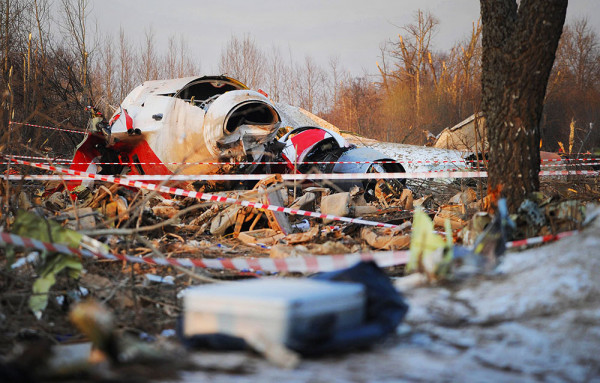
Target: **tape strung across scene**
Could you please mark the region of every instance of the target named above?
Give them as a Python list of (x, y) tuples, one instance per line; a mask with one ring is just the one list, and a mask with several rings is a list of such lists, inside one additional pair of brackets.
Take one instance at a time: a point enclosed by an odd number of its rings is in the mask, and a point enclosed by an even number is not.
[(380, 227), (397, 228), (397, 225), (365, 220), (358, 218), (354, 218), (342, 217), (296, 209), (287, 208), (282, 206), (270, 205), (227, 197), (170, 187), (110, 176), (88, 173), (45, 164), (33, 163), (27, 161), (12, 159), (13, 162), (20, 164), (80, 177), (118, 184), (141, 189), (156, 191), (167, 194), (196, 198), (202, 200), (228, 203), (251, 207), (259, 209), (263, 209), (295, 215), (308, 216), (318, 218)]
[[(43, 160), (47, 163), (54, 162), (68, 163), (72, 163), (72, 160), (60, 158), (54, 158), (38, 156), (31, 156), (19, 155), (5, 154), (6, 157), (11, 157), (25, 159)], [(11, 162), (4, 162), (1, 164), (8, 164)]]
[(170, 266), (193, 267), (221, 270), (277, 272), (293, 272), (306, 273), (332, 271), (349, 267), (360, 261), (374, 260), (380, 268), (406, 264), (409, 257), (408, 251), (394, 251), (363, 253), (340, 255), (333, 255), (298, 257), (291, 257), (279, 259), (271, 258), (223, 258), (219, 259), (189, 258), (170, 258), (140, 257), (108, 253), (104, 254), (94, 252), (84, 249), (77, 249), (58, 244), (49, 243), (8, 233), (2, 232), (0, 236), (0, 246), (10, 245), (43, 251), (49, 251), (78, 256), (114, 260), (153, 265)]
[[(485, 164), (485, 160), (471, 160), (464, 159), (460, 160), (435, 160), (399, 161), (395, 160), (389, 161), (307, 161), (302, 161), (295, 163), (298, 165), (306, 164), (310, 165), (327, 164), (359, 164), (376, 163), (385, 164), (389, 163), (410, 164), (440, 164), (459, 163), (463, 164), (480, 162)], [(196, 162), (188, 163), (184, 162), (180, 163), (165, 163), (165, 165), (269, 165), (286, 164), (286, 162), (262, 161), (257, 162)], [(91, 133), (89, 131), (85, 131), (33, 124), (23, 122), (9, 121), (9, 125), (19, 125), (66, 132), (86, 135)], [(542, 159), (540, 163), (553, 162), (566, 163), (576, 161), (600, 161), (600, 158), (563, 158), (559, 159), (552, 158), (548, 159)], [(73, 160), (67, 159), (48, 159), (57, 162), (70, 162)], [(35, 157), (19, 156), (15, 155), (14, 157), (28, 158), (33, 159), (46, 159), (43, 157)], [(142, 164), (157, 165), (163, 163), (144, 163), (136, 162), (131, 164)], [(108, 165), (118, 165), (122, 163), (97, 163)]]
[(505, 244), (508, 249), (518, 247), (534, 245), (561, 239), (572, 236), (578, 233), (578, 230), (572, 230), (574, 231), (569, 231), (556, 234), (551, 234), (543, 236), (534, 237), (520, 240), (510, 241)]
[(9, 121), (9, 125), (17, 125), (33, 127), (48, 129), (53, 130), (62, 131), (71, 133), (84, 134), (89, 134), (89, 132), (85, 131), (76, 130), (70, 129), (61, 128), (32, 124), (20, 122)]
[[(458, 178), (487, 178), (488, 174), (484, 171), (431, 171), (429, 172), (391, 173), (326, 173), (304, 174), (282, 174), (282, 180), (287, 181), (330, 180), (354, 180), (403, 179), (435, 179)], [(174, 174), (172, 175), (134, 175), (124, 176), (118, 179), (126, 181), (241, 181), (262, 180), (272, 174), (214, 174), (188, 175)], [(14, 159), (13, 162), (54, 171), (58, 171), (69, 175), (66, 176), (48, 175), (1, 175), (0, 179), (16, 180), (83, 180), (92, 178), (109, 182), (115, 182), (103, 178), (107, 177), (118, 178), (110, 176), (93, 177), (87, 173), (82, 172), (68, 173), (51, 165), (18, 160)], [(600, 176), (600, 171), (588, 170), (555, 170), (553, 171), (539, 171), (539, 177), (576, 175), (581, 176)]]
[[(95, 162), (96, 165), (180, 165), (184, 166), (191, 165), (216, 165), (220, 166), (231, 165), (288, 165), (288, 163), (283, 161), (259, 161), (249, 162), (245, 161), (233, 162), (169, 162), (165, 163), (159, 162)], [(463, 160), (459, 161), (410, 161), (388, 160), (382, 160), (380, 161), (299, 161), (294, 164), (296, 165), (359, 164), (388, 164), (392, 163), (403, 164), (462, 164), (472, 163), (476, 162)], [(562, 160), (558, 160), (550, 159), (541, 161), (541, 166), (546, 167), (575, 166), (593, 166), (600, 165), (600, 162), (590, 162), (593, 161), (599, 161), (600, 159), (589, 159)], [(90, 162), (74, 162), (70, 159), (62, 158), (50, 158), (38, 156), (12, 155), (5, 155), (17, 158), (45, 160), (47, 164), (53, 162), (69, 163), (76, 165), (86, 165)], [(581, 163), (568, 163), (576, 160)], [(548, 164), (545, 162), (554, 162)], [(1, 164), (8, 164), (6, 162)]]
[[(0, 231), (0, 246), (10, 245), (43, 251), (59, 252), (76, 256), (153, 265), (170, 266), (193, 267), (221, 270), (277, 272), (293, 272), (306, 273), (331, 271), (346, 268), (360, 261), (374, 260), (379, 267), (389, 267), (407, 264), (409, 257), (409, 251), (393, 251), (332, 255), (280, 258), (282, 259), (249, 257), (245, 258), (212, 259), (194, 258), (169, 258), (141, 257), (109, 253), (103, 254), (83, 249), (77, 249), (58, 244), (49, 243)], [(506, 245), (507, 249), (518, 247), (543, 243), (562, 239), (578, 233), (578, 231), (570, 231), (553, 235), (549, 235), (508, 242)]]
[[(130, 162), (96, 162), (95, 165), (180, 165), (184, 166), (191, 165), (216, 165), (220, 166), (231, 165), (289, 165), (284, 161), (241, 161), (219, 162), (136, 162), (128, 161)], [(470, 160), (436, 160), (414, 161), (385, 160), (379, 161), (298, 161), (294, 165), (311, 165), (344, 164), (388, 164), (392, 163), (403, 164), (474, 164), (478, 161)], [(600, 158), (576, 158), (572, 159), (542, 159), (540, 163), (542, 167), (579, 166), (593, 166), (600, 165)], [(90, 163), (86, 162), (73, 162), (72, 159), (60, 158), (52, 158), (37, 156), (32, 156), (5, 154), (6, 157), (11, 157), (25, 159), (43, 160), (47, 163), (70, 163), (73, 165), (86, 165)], [(8, 162), (4, 162), (0, 164), (8, 164)], [(479, 162), (485, 162), (480, 160)]]

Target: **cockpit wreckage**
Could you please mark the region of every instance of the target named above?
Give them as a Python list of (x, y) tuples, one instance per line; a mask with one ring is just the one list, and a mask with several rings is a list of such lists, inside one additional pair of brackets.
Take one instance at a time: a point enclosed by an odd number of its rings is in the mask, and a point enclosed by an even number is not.
[[(108, 122), (92, 109), (92, 116), (88, 128), (91, 133), (77, 147), (71, 169), (109, 175), (199, 175), (228, 173), (237, 175), (285, 173), (366, 173), (405, 172), (404, 167), (398, 162), (374, 149), (350, 144), (333, 126), (304, 110), (271, 101), (264, 92), (251, 90), (237, 80), (223, 76), (207, 76), (165, 80), (148, 81), (134, 89), (123, 101), (119, 108)], [(346, 192), (354, 186), (362, 187), (368, 195), (373, 195), (377, 180), (334, 180), (336, 187)], [(388, 187), (402, 191), (402, 180), (386, 180)]]

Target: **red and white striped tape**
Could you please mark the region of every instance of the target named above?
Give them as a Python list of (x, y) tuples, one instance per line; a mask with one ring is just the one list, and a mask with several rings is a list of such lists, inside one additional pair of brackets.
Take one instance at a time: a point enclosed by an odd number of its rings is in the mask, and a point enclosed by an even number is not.
[[(172, 162), (168, 163), (152, 162), (95, 162), (96, 165), (177, 165), (183, 166), (198, 165), (216, 165), (220, 166), (231, 165), (259, 165), (263, 164), (280, 165), (288, 164), (284, 162), (272, 162)], [(11, 155), (15, 158), (38, 160), (43, 160), (43, 163), (55, 163), (77, 165), (88, 165), (90, 162), (72, 162), (72, 160), (60, 158), (51, 158), (35, 156)], [(548, 164), (541, 164), (542, 168), (565, 167), (576, 167), (599, 166), (600, 162), (587, 162), (575, 163), (557, 162)], [(398, 163), (404, 162), (386, 161), (362, 161), (350, 162), (346, 161), (338, 162), (321, 162), (316, 161), (312, 162), (299, 162), (295, 165), (310, 164), (373, 164)], [(428, 171), (425, 173), (436, 172), (458, 171), (461, 169), (445, 169), (441, 170)], [(7, 165), (11, 162), (0, 162), (0, 165)]]
[[(489, 175), (484, 171), (429, 171), (431, 172), (389, 173), (331, 173), (297, 174), (282, 174), (282, 180), (287, 181), (330, 180), (368, 180), (391, 179), (435, 179), (458, 178), (485, 178)], [(216, 174), (182, 175), (171, 174), (173, 175), (131, 175), (120, 178), (112, 177), (121, 180), (117, 183), (133, 181), (254, 181), (264, 179), (272, 174)], [(93, 178), (103, 181), (114, 182), (103, 178), (113, 176), (97, 176), (86, 173), (57, 168), (51, 165), (17, 160), (13, 162), (49, 170), (61, 172), (69, 176), (43, 175), (1, 175), (0, 179), (16, 180), (81, 180)], [(600, 171), (574, 170), (556, 170), (554, 171), (539, 171), (539, 177), (575, 175), (579, 176), (600, 176)], [(173, 194), (175, 192), (168, 192), (160, 190), (161, 192)], [(126, 186), (141, 187), (128, 184)]]
[[(14, 155), (5, 155), (6, 157), (10, 157), (26, 159), (43, 160), (46, 162), (60, 162), (71, 163), (72, 161), (73, 160), (58, 158), (53, 158), (37, 156)], [(7, 164), (11, 162), (9, 162), (4, 162), (1, 164)], [(86, 163), (84, 164), (90, 164), (88, 163), (90, 162)]]
[(544, 168), (559, 167), (578, 167), (595, 166), (600, 165), (600, 162), (583, 162), (581, 163), (557, 163), (547, 164), (543, 164), (540, 166)]
[(83, 131), (70, 129), (53, 127), (40, 125), (26, 123), (20, 122), (9, 121), (9, 125), (18, 125), (34, 127), (47, 129), (66, 132), (82, 134), (90, 134), (86, 131)]
[[(193, 165), (216, 165), (220, 166), (231, 165), (288, 165), (288, 163), (283, 161), (258, 161), (252, 162), (242, 161), (240, 162), (169, 162), (165, 163), (159, 162), (96, 162), (97, 165), (180, 165), (184, 166)], [(310, 165), (333, 164), (387, 164), (391, 163), (406, 164), (424, 164), (475, 163), (475, 161), (401, 161), (391, 160), (389, 161), (301, 161), (294, 164), (297, 165)], [(582, 162), (585, 161), (600, 161), (600, 159), (574, 159), (582, 163), (568, 163), (575, 160), (559, 160), (550, 159), (541, 161), (541, 166), (548, 167), (571, 166), (585, 166), (600, 165), (600, 162)], [(57, 162), (71, 163), (75, 165), (86, 165), (90, 162), (74, 162), (70, 159), (58, 158), (51, 158), (35, 156), (9, 155), (16, 158), (35, 159)], [(546, 162), (555, 162), (557, 163), (543, 164)]]
[[(324, 214), (297, 209), (293, 209), (279, 206), (242, 200), (205, 193), (164, 186), (105, 175), (101, 175), (78, 171), (55, 166), (14, 159), (11, 160), (14, 162), (47, 170), (58, 172), (69, 175), (81, 177), (85, 179), (94, 179), (100, 181), (108, 182), (136, 188), (156, 191), (167, 194), (189, 197), (203, 200), (235, 204), (243, 206), (247, 206), (259, 209), (263, 209), (295, 215), (308, 216), (318, 218), (372, 226), (395, 228), (399, 226), (397, 225), (365, 220), (358, 218), (341, 217), (328, 214)], [(197, 175), (195, 179), (199, 179)]]
[[(152, 265), (194, 267), (223, 270), (277, 272), (298, 272), (302, 273), (331, 271), (346, 268), (351, 266), (359, 261), (373, 260), (381, 267), (388, 267), (406, 264), (409, 258), (409, 251), (397, 251), (375, 252), (335, 255), (296, 257), (291, 257), (279, 259), (269, 258), (238, 258), (216, 259), (190, 258), (171, 258), (139, 257), (127, 255), (109, 253), (105, 254), (94, 252), (84, 249), (78, 249), (59, 244), (49, 243), (0, 231), (0, 245), (10, 245), (43, 251), (49, 251), (85, 257), (124, 261), (132, 263), (140, 263)], [(579, 232), (575, 230), (554, 235), (549, 235), (508, 242), (505, 244), (508, 249), (558, 240), (572, 236)]]
[[(450, 160), (400, 161), (342, 161), (338, 162), (332, 161), (313, 161), (299, 162), (296, 164), (312, 164), (316, 165), (321, 164), (358, 164), (379, 163), (384, 164), (389, 163), (412, 164), (436, 164), (459, 163), (485, 163), (485, 160)], [(220, 165), (233, 164), (238, 165), (287, 164), (284, 162), (271, 162), (268, 161), (264, 162), (206, 162), (184, 163), (167, 163), (170, 164), (177, 165), (179, 164), (184, 165), (188, 164), (193, 165)], [(13, 121), (9, 121), (9, 125), (20, 125), (67, 132), (88, 135), (89, 131), (85, 131), (70, 129), (47, 126)], [(587, 161), (600, 161), (600, 158), (561, 158), (559, 159), (542, 159), (540, 163), (549, 162)], [(119, 164), (117, 163), (104, 163), (107, 164)], [(62, 161), (71, 161), (66, 159), (65, 159)], [(46, 158), (40, 157), (42, 159)], [(36, 157), (28, 157), (32, 158)], [(138, 163), (142, 164), (146, 163)]]
[(570, 175), (587, 176), (596, 176), (600, 175), (600, 171), (596, 171), (592, 170), (591, 171), (581, 170), (556, 170), (554, 171), (540, 171), (539, 174), (540, 177), (549, 176), (566, 176)]
[(534, 245), (543, 243), (562, 239), (568, 237), (573, 236), (579, 232), (575, 230), (573, 231), (569, 231), (556, 234), (551, 234), (543, 236), (534, 237), (521, 240), (510, 241), (506, 243), (506, 247), (510, 249), (511, 248)]
[[(216, 165), (220, 166), (231, 165), (287, 165), (287, 162), (277, 161), (267, 161), (265, 162), (171, 162), (167, 163), (155, 162), (94, 162), (98, 165), (180, 165), (184, 166), (193, 165)], [(411, 162), (393, 161), (331, 161), (327, 162), (321, 161), (307, 161), (305, 162), (298, 162), (294, 165), (302, 165), (306, 164), (310, 165), (331, 164), (385, 164), (392, 163), (405, 164)], [(571, 164), (560, 162), (547, 164), (541, 164), (541, 166), (546, 167), (577, 166), (587, 166), (600, 165), (600, 162), (584, 162), (576, 164)], [(71, 160), (65, 159), (53, 159), (54, 162), (72, 162)], [(73, 162), (74, 165), (86, 165), (90, 162)], [(22, 158), (47, 159), (43, 157), (32, 157), (20, 156)], [(423, 161), (423, 163), (441, 163), (444, 161)], [(461, 163), (458, 161), (448, 161), (446, 162)]]
[(281, 259), (269, 258), (237, 258), (215, 259), (193, 258), (169, 258), (139, 257), (117, 254), (102, 254), (83, 249), (72, 248), (64, 245), (49, 243), (4, 232), (0, 232), (0, 245), (11, 245), (43, 251), (49, 251), (75, 255), (81, 257), (88, 257), (164, 266), (177, 266), (194, 268), (195, 267), (222, 270), (277, 272), (293, 272), (306, 273), (332, 271), (349, 267), (360, 261), (373, 260), (381, 267), (387, 267), (406, 264), (409, 257), (408, 251), (396, 251), (361, 253), (340, 255), (312, 256), (302, 257), (290, 257)]

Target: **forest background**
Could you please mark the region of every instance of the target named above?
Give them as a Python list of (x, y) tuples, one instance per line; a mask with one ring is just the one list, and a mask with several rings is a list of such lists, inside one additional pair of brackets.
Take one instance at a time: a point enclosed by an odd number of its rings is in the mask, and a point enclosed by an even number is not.
[[(331, 58), (327, 66), (320, 65), (309, 55), (298, 61), (291, 52), (276, 46), (264, 47), (258, 45), (250, 34), (231, 37), (221, 50), (218, 73), (201, 73), (184, 36), (170, 36), (166, 48), (159, 48), (155, 31), (150, 27), (145, 31), (143, 42), (134, 43), (121, 28), (110, 35), (93, 34), (89, 0), (3, 0), (0, 6), (0, 86), (2, 90), (0, 113), (3, 135), (16, 134), (6, 127), (13, 121), (83, 130), (89, 115), (85, 108), (91, 104), (110, 117), (121, 101), (134, 87), (148, 80), (208, 74), (224, 74), (238, 79), (253, 89), (262, 89), (275, 101), (300, 106), (326, 119), (341, 129), (383, 141), (416, 144), (425, 144), (428, 138), (480, 111), (481, 89), (481, 27), (478, 20), (473, 21), (472, 32), (448, 50), (433, 50), (433, 42), (439, 23), (434, 13), (418, 10), (411, 23), (398, 27), (398, 34), (381, 43), (376, 75), (351, 75), (337, 57)], [(567, 151), (580, 152), (591, 151), (600, 146), (600, 39), (585, 18), (573, 20), (565, 26), (547, 89), (541, 127), (541, 150), (558, 151), (561, 142)], [(70, 155), (76, 142), (73, 137), (57, 132), (51, 137), (43, 137), (48, 134), (32, 127), (18, 126), (16, 135), (29, 138), (25, 144), (11, 147), (11, 154), (39, 154)]]

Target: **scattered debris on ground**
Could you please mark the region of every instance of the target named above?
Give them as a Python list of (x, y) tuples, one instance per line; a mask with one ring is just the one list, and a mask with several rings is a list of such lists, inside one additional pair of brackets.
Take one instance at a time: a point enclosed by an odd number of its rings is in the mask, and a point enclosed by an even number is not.
[[(409, 182), (399, 193), (377, 186), (371, 199), (358, 186), (343, 192), (321, 185), (295, 185), (275, 176), (257, 183), (251, 190), (210, 190), (214, 195), (261, 204), (316, 212), (315, 216), (288, 214), (251, 205), (230, 204), (140, 190), (104, 182), (62, 191), (50, 184), (23, 183), (2, 191), (3, 204), (12, 206), (1, 213), (5, 232), (97, 254), (140, 257), (139, 264), (106, 258), (78, 257), (55, 248), (39, 251), (5, 239), (0, 282), (0, 369), (6, 381), (58, 379), (115, 379), (132, 374), (143, 377), (172, 379), (177, 376), (192, 381), (198, 377), (219, 381), (218, 374), (239, 374), (250, 381), (284, 375), (288, 381), (310, 381), (310, 374), (289, 375), (269, 369), (252, 356), (233, 351), (221, 361), (200, 361), (175, 338), (178, 320), (184, 315), (183, 292), (192, 286), (223, 283), (266, 276), (266, 272), (250, 268), (187, 268), (174, 264), (172, 260), (195, 259), (217, 260), (224, 264), (238, 258), (261, 258), (293, 262), (297, 257), (410, 250), (410, 263), (382, 269), (407, 296), (410, 307), (405, 323), (370, 351), (303, 361), (316, 372), (330, 366), (345, 380), (362, 380), (376, 367), (342, 372), (357, 357), (388, 364), (378, 377), (426, 380), (442, 377), (468, 381), (456, 367), (446, 376), (440, 370), (449, 361), (507, 381), (517, 377), (540, 381), (549, 376), (581, 382), (598, 373), (598, 361), (590, 354), (585, 360), (584, 349), (600, 344), (594, 338), (577, 345), (579, 320), (586, 329), (597, 331), (592, 275), (597, 257), (593, 257), (594, 224), (580, 235), (580, 247), (573, 238), (552, 246), (569, 255), (562, 258), (553, 252), (545, 258), (543, 250), (505, 253), (499, 249), (506, 241), (579, 230), (590, 217), (586, 202), (599, 200), (597, 184), (583, 184), (577, 191), (570, 182), (554, 180), (522, 205), (518, 214), (508, 217), (486, 209), (499, 203), (476, 192), (483, 188), (457, 181), (448, 183)], [(412, 360), (428, 360), (427, 353), (435, 354), (437, 372), (420, 372), (408, 367), (393, 372), (391, 359), (413, 353)], [(280, 345), (249, 338), (252, 348), (285, 367), (299, 364), (299, 359), (273, 359), (272, 355), (286, 355)], [(574, 331), (570, 357), (563, 349), (549, 350), (566, 340), (559, 335), (548, 336), (545, 328), (556, 328), (556, 334)], [(515, 356), (534, 346), (533, 331), (544, 350), (523, 360)], [(300, 274), (282, 269), (272, 277), (298, 278)], [(557, 287), (536, 286), (546, 280)], [(417, 237), (427, 234), (419, 249)], [(576, 302), (591, 302), (586, 309)], [(581, 258), (574, 252), (583, 246)], [(342, 221), (339, 216), (361, 221)], [(421, 213), (423, 221), (412, 220)], [(500, 342), (487, 342), (497, 336)], [(547, 360), (558, 360), (549, 367)]]

